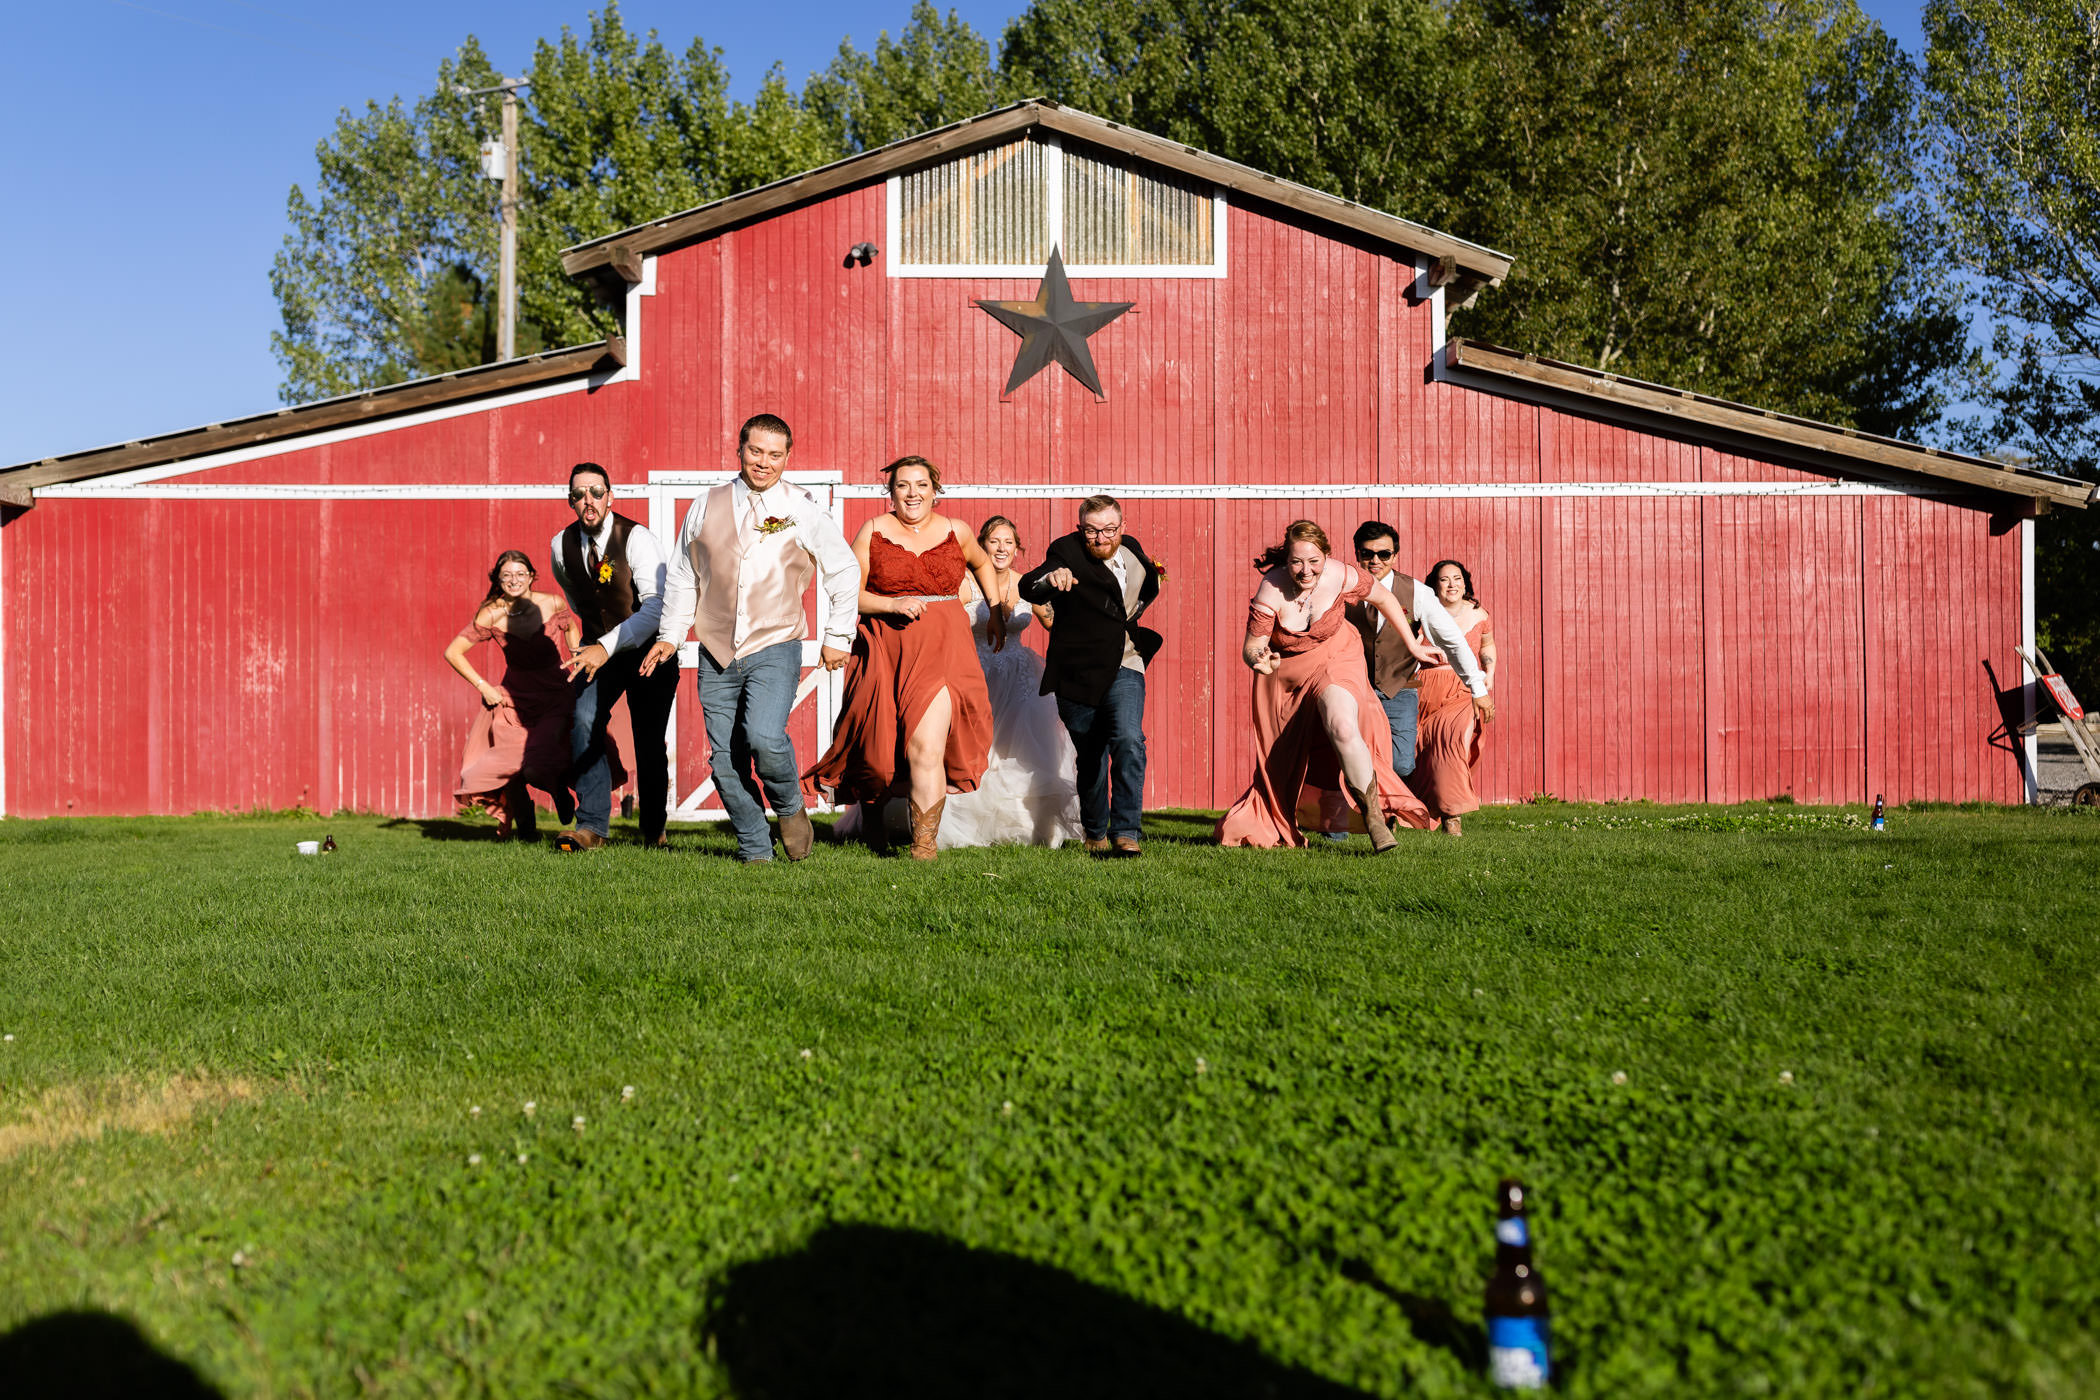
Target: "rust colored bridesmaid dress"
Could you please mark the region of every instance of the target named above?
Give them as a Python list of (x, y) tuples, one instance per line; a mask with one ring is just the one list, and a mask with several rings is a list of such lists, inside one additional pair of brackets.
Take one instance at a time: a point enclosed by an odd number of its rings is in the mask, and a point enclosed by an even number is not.
[[(1482, 736), (1469, 693), (1447, 661), (1423, 667), (1418, 673), (1420, 690), (1416, 768), (1405, 782), (1437, 818), (1462, 816), (1480, 807), (1472, 779), (1482, 750)], [(1492, 619), (1483, 613), (1482, 619), (1466, 632), (1466, 640), (1477, 659), (1481, 646), (1492, 637)]]
[(846, 672), (844, 696), (831, 747), (803, 776), (804, 791), (813, 801), (827, 794), (833, 802), (869, 802), (905, 793), (907, 786), (906, 742), (944, 687), (951, 697), (951, 719), (944, 758), (948, 792), (974, 792), (986, 769), (992, 738), (991, 706), (968, 615), (957, 595), (967, 566), (952, 532), (918, 555), (877, 533), (871, 538), (867, 591), (888, 597), (923, 597), (931, 600), (916, 621), (892, 614), (862, 615)]
[[(560, 609), (537, 629), (517, 633), (472, 624), (457, 634), (472, 643), (496, 642), (504, 657), (505, 671), (497, 685), (506, 693), (505, 703), (493, 709), (483, 708), (472, 722), (455, 788), (456, 800), (501, 813), (504, 789), (514, 777), (550, 794), (567, 790), (571, 763), (570, 742), (573, 689), (563, 669), (563, 642), (569, 611)], [(625, 780), (617, 746), (608, 744), (615, 787)]]
[[(1278, 627), (1273, 613), (1250, 605), (1248, 635), (1268, 635), (1272, 651), (1284, 658), (1271, 674), (1253, 674), (1254, 769), (1247, 790), (1217, 824), (1219, 843), (1262, 847), (1307, 845), (1301, 827), (1317, 828), (1322, 797), (1347, 790), (1316, 699), (1327, 686), (1342, 685), (1356, 698), (1360, 732), (1372, 756), (1379, 801), (1389, 824), (1420, 829), (1434, 825), (1428, 813), (1391, 767), (1391, 736), (1386, 714), (1371, 687), (1360, 634), (1346, 623), (1346, 605), (1364, 600), (1374, 580), (1352, 566), (1350, 586), (1302, 633)], [(1352, 811), (1352, 828), (1364, 831), (1361, 813)]]

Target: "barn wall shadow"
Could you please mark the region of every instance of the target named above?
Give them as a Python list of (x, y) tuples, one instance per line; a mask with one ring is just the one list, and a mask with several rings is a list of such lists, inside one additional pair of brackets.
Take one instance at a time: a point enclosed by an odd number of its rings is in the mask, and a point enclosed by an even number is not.
[(191, 1366), (162, 1352), (133, 1321), (101, 1311), (80, 1310), (52, 1313), (21, 1325), (0, 1336), (0, 1394), (11, 1400), (185, 1400), (224, 1400), (222, 1393), (204, 1380)]
[(839, 1396), (1058, 1398), (1204, 1397), (1208, 1400), (1343, 1400), (1361, 1393), (1275, 1361), (1250, 1344), (1218, 1336), (1174, 1314), (1132, 1300), (1047, 1266), (913, 1231), (845, 1224), (823, 1229), (800, 1251), (734, 1266), (719, 1284), (699, 1327), (740, 1395), (771, 1400), (827, 1400)]

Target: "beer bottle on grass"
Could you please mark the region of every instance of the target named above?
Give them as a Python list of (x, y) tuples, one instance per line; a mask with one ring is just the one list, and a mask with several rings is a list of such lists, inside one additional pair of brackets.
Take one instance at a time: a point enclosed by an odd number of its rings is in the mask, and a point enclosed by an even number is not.
[(1542, 1389), (1550, 1379), (1547, 1292), (1533, 1262), (1524, 1188), (1515, 1179), (1504, 1179), (1497, 1187), (1496, 1266), (1484, 1296), (1490, 1379), (1496, 1387), (1511, 1389)]

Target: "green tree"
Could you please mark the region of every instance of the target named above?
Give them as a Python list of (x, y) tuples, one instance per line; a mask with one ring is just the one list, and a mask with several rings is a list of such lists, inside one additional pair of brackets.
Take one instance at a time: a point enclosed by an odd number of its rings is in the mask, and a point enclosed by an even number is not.
[[(1933, 0), (1926, 10), (1928, 104), (1938, 140), (1933, 168), (1952, 246), (1996, 322), (1993, 346), (2000, 364), (1977, 391), (1990, 412), (1966, 425), (1971, 446), (2010, 452), (2035, 466), (2069, 475), (2100, 476), (2100, 6), (2088, 0)], [(2055, 512), (2038, 522), (2036, 583), (2039, 639), (2088, 705), (2100, 700), (2100, 509)]]
[(999, 85), (987, 41), (951, 9), (944, 17), (928, 0), (915, 0), (910, 22), (896, 41), (881, 31), (872, 54), (862, 52), (847, 38), (825, 72), (811, 76), (801, 94), (804, 105), (827, 125), (840, 149), (851, 153), (866, 150), (985, 111), (998, 101)]
[[(409, 106), (399, 99), (340, 116), (334, 135), (319, 147), (318, 199), (295, 187), (288, 202), (291, 226), (271, 274), (284, 324), (272, 341), (285, 372), (281, 395), (290, 403), (454, 369), (493, 357), (488, 299), (497, 279), (496, 185), (479, 176), (479, 145), (501, 129), (497, 99), (461, 97), (456, 89), (487, 87), (499, 76), (471, 37), (455, 58), (440, 62), (435, 90)], [(832, 129), (789, 90), (776, 67), (750, 104), (730, 102), (720, 52), (696, 39), (681, 57), (626, 28), (610, 4), (581, 39), (570, 32), (536, 46), (519, 132), (519, 350), (583, 342), (605, 334), (614, 324), (610, 311), (559, 269), (559, 249), (829, 162), (842, 153)]]
[(1962, 329), (1931, 273), (1933, 252), (1910, 208), (1916, 141), (1914, 74), (1896, 45), (1849, 0), (1771, 6), (1760, 0), (1575, 0), (1553, 4), (1464, 4), (1456, 20), (1478, 65), (1478, 92), (1494, 94), (1511, 116), (1477, 128), (1484, 154), (1467, 194), (1469, 225), (1510, 230), (1520, 264), (1509, 285), (1468, 312), (1462, 328), (1565, 359), (1874, 430), (1913, 433), (1928, 425), (1940, 406), (1934, 385), (1962, 356)]
[(271, 279), (284, 324), (271, 340), (286, 377), (280, 393), (286, 402), (336, 395), (412, 377), (430, 366), (458, 367), (460, 337), (475, 335), (470, 322), (457, 322), (447, 289), (489, 279), (475, 269), (493, 269), (496, 243), (493, 187), (479, 178), (479, 145), (485, 133), (470, 106), (452, 94), (454, 84), (483, 85), (496, 78), (479, 46), (470, 38), (456, 58), (440, 64), (437, 93), (408, 108), (397, 96), (383, 106), (369, 103), (363, 115), (341, 112), (334, 135), (318, 147), (318, 200), (295, 186), (288, 197), (289, 231), (274, 262)]

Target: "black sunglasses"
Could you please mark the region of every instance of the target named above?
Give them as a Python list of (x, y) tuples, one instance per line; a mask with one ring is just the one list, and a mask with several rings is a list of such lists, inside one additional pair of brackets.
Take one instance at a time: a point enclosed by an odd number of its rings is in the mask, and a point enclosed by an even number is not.
[(1397, 552), (1395, 549), (1377, 550), (1366, 548), (1358, 548), (1357, 553), (1358, 559), (1382, 562), (1393, 558)]

